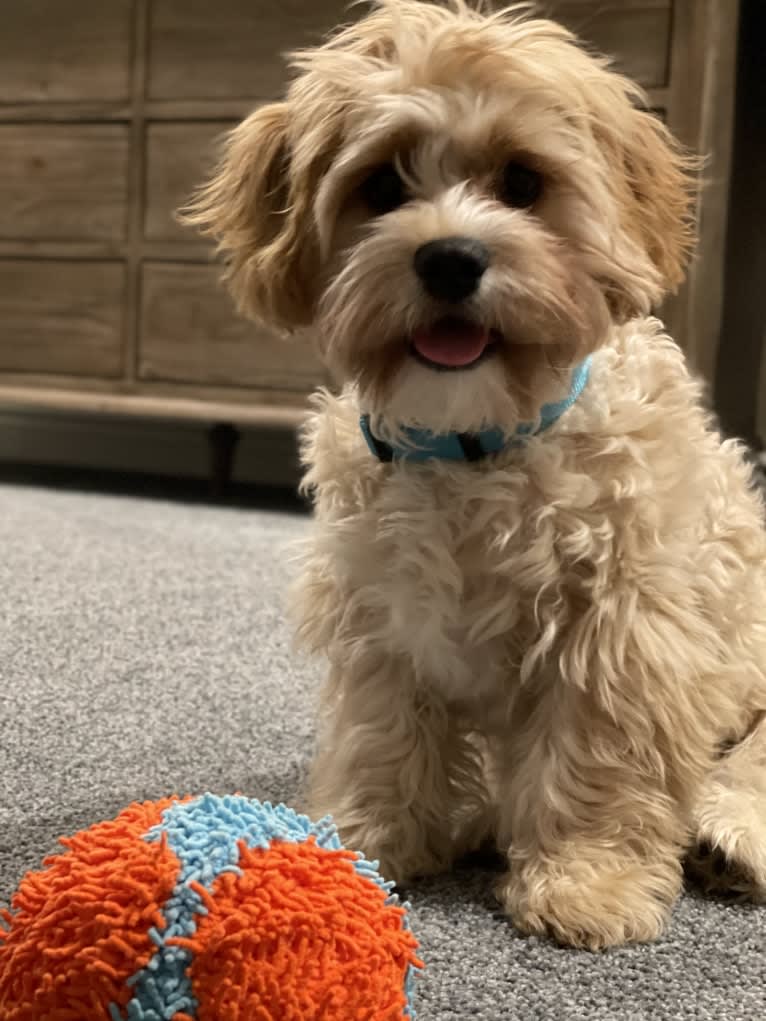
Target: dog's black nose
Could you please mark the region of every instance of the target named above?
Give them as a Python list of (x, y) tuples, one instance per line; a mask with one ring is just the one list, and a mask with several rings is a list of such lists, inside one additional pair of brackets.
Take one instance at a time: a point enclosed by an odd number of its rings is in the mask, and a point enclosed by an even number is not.
[(436, 299), (449, 302), (459, 302), (467, 298), (477, 289), (479, 282), (489, 263), (489, 252), (481, 242), (471, 238), (455, 236), (438, 239), (422, 245), (415, 252), (414, 267), (427, 292)]

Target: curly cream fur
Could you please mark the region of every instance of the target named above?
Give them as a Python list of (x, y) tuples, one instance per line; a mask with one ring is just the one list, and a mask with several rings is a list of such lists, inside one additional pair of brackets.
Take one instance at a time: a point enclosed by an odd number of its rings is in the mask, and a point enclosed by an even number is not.
[[(257, 111), (230, 138), (219, 169), (186, 214), (219, 239), (232, 289), (246, 312), (287, 330), (313, 322), (322, 355), (343, 385), (340, 394), (319, 393), (304, 439), (305, 485), (315, 498), (317, 520), (294, 601), (302, 639), (331, 662), (319, 750), (312, 776), (312, 808), (334, 813), (345, 842), (381, 859), (383, 872), (399, 881), (446, 867), (490, 834), (509, 859), (497, 896), (520, 928), (591, 949), (658, 935), (681, 885), (681, 860), (695, 841), (724, 855), (752, 894), (766, 892), (766, 643), (763, 511), (739, 448), (720, 439), (678, 349), (649, 310), (680, 281), (689, 246), (694, 167), (657, 120), (636, 106), (641, 91), (587, 52), (562, 27), (512, 11), (487, 16), (456, 0), (444, 6), (407, 0), (383, 0), (369, 16), (292, 61), (297, 75), (284, 102)], [(411, 262), (422, 242), (450, 234), (474, 236), (492, 253), (490, 267), (462, 311), (502, 337), (494, 355), (466, 372), (438, 373), (409, 357), (407, 337), (445, 312), (421, 287)], [(360, 410), (388, 437), (406, 425), (465, 431), (498, 425), (509, 433), (567, 390), (571, 367), (592, 352), (591, 380), (579, 401), (552, 429), (482, 463), (380, 463), (371, 456), (357, 427)], [(359, 184), (376, 164), (395, 164), (409, 191), (404, 205), (375, 218), (360, 200)], [(536, 166), (546, 184), (534, 209), (509, 209), (497, 196), (497, 175), (510, 158)]]
[(315, 806), (336, 811), (347, 839), (382, 857), (384, 870), (401, 879), (441, 866), (462, 848), (484, 806), (494, 804), (498, 844), (510, 848), (511, 872), (500, 893), (516, 921), (531, 932), (549, 930), (566, 942), (594, 947), (658, 935), (679, 887), (681, 856), (693, 837), (694, 818), (704, 839), (735, 851), (738, 843), (724, 831), (733, 812), (740, 845), (757, 838), (747, 862), (766, 891), (764, 804), (749, 793), (766, 784), (765, 758), (742, 749), (739, 775), (730, 780), (728, 813), (704, 810), (721, 784), (717, 759), (722, 743), (739, 739), (766, 702), (763, 590), (766, 549), (759, 505), (737, 446), (721, 441), (698, 405), (699, 387), (688, 375), (680, 353), (654, 320), (637, 320), (618, 330), (594, 358), (591, 381), (580, 401), (553, 430), (487, 466), (398, 464), (384, 469), (371, 459), (357, 428), (353, 393), (323, 397), (306, 439), (307, 485), (315, 490), (318, 528), (307, 553), (299, 606), (304, 640), (330, 657), (334, 678), (323, 751), (314, 771)]

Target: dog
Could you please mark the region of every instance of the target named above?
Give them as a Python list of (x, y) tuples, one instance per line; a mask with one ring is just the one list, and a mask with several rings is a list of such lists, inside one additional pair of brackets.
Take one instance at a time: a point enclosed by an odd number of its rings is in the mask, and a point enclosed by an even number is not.
[(449, 868), (456, 858), (491, 838), (509, 863), (496, 895), (518, 929), (591, 950), (659, 936), (681, 888), (685, 861), (711, 886), (762, 899), (766, 893), (766, 639), (763, 508), (740, 445), (721, 438), (680, 350), (651, 312), (681, 283), (693, 243), (693, 212), (699, 167), (644, 104), (642, 91), (560, 26), (517, 7), (491, 14), (460, 1), (378, 0), (370, 12), (317, 47), (292, 54), (293, 79), (283, 101), (261, 106), (228, 136), (220, 165), (187, 207), (184, 219), (217, 239), (229, 286), (242, 312), (287, 334), (309, 329), (338, 387), (316, 394), (302, 449), (316, 521), (295, 599), (300, 637), (330, 660), (318, 749), (311, 777), (311, 808), (334, 816), (345, 844), (379, 860), (382, 873), (400, 883)]

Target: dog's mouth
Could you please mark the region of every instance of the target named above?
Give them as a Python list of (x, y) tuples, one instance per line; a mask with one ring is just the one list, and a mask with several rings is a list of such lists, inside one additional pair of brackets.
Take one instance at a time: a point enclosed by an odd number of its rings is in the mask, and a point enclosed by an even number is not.
[(409, 338), (411, 354), (419, 361), (431, 368), (442, 371), (454, 371), (467, 369), (476, 365), (491, 353), (500, 336), (497, 331), (470, 320), (453, 316), (439, 318), (432, 325), (416, 328)]

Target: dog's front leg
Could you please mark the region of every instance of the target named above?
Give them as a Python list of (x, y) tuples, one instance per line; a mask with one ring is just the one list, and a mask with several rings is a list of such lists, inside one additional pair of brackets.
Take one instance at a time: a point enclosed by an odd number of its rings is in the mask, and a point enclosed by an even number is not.
[(416, 876), (448, 869), (455, 854), (460, 820), (482, 811), (482, 766), (477, 750), (436, 692), (419, 692), (411, 672), (403, 662), (372, 655), (363, 662), (333, 668), (328, 686), (327, 713), (310, 784), (310, 809), (313, 814), (331, 813), (345, 845), (379, 861), (381, 874), (399, 883)]
[(624, 730), (580, 690), (555, 685), (531, 695), (519, 700), (518, 725), (505, 743), (498, 767), (503, 776), (500, 835), (509, 857), (510, 873), (502, 879), (497, 893), (508, 914), (522, 931), (539, 935), (548, 934), (564, 944), (593, 949), (656, 938), (662, 931), (681, 884), (680, 860), (686, 835), (685, 810), (677, 800), (672, 762), (663, 761), (659, 748), (638, 748)]

